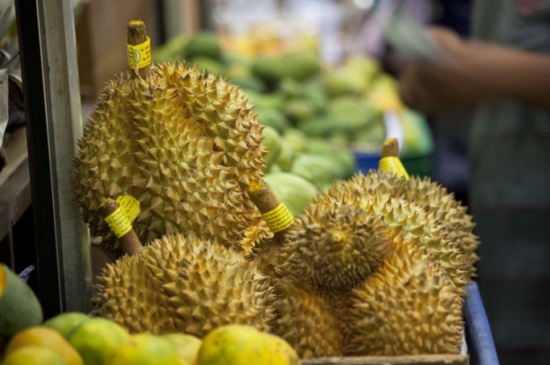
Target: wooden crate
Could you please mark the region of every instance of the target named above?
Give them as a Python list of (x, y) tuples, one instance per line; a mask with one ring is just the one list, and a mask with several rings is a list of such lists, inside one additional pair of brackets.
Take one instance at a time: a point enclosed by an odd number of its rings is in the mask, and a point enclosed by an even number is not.
[(412, 355), (410, 356), (379, 356), (357, 357), (327, 358), (322, 358), (306, 360), (302, 360), (302, 365), (469, 365), (469, 357), (464, 355)]
[(303, 360), (302, 365), (421, 365), (494, 365), (499, 364), (498, 358), (491, 331), (486, 315), (477, 283), (474, 280), (467, 288), (468, 294), (465, 299), (465, 304), (463, 309), (463, 313), (465, 322), (465, 344), (467, 348), (468, 355), (453, 355), (449, 354), (437, 355), (393, 356), (341, 357), (343, 358), (322, 358)]

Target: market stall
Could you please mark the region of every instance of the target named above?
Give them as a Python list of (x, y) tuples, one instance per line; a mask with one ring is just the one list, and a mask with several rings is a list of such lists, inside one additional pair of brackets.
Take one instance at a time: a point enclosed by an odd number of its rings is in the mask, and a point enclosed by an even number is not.
[[(305, 39), (271, 39), (271, 46), (251, 35), (244, 45), (227, 34), (203, 32), (179, 36), (155, 50), (144, 22), (132, 19), (121, 32), (128, 38), (121, 47), (128, 58), (128, 67), (107, 80), (83, 118), (80, 100), (74, 44), (73, 8), (65, 1), (24, 7), (17, 1), (23, 81), (34, 88), (26, 88), (30, 181), (35, 218), (38, 286), (36, 297), (7, 265), (0, 272), (0, 313), (12, 320), (1, 324), (6, 365), (39, 358), (61, 364), (258, 364), (498, 364), (484, 309), (475, 280), (478, 240), (473, 231), (475, 220), (452, 194), (430, 177), (433, 144), (426, 120), (399, 101), (395, 80), (371, 57), (349, 57), (333, 65), (315, 55), (316, 43)], [(27, 295), (34, 306), (18, 308), (19, 295)], [(26, 53), (33, 47), (42, 50), (39, 59)], [(234, 51), (243, 46), (248, 55)]]

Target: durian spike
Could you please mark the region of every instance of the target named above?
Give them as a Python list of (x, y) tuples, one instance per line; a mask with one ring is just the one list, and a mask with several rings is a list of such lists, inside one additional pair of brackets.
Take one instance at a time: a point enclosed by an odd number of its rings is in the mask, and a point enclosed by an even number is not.
[[(127, 28), (127, 44), (131, 46), (135, 46), (143, 44), (148, 40), (146, 29), (144, 22), (140, 20), (133, 20), (128, 23)], [(137, 77), (146, 78), (149, 74), (151, 67), (152, 63), (150, 61), (148, 64), (140, 68), (137, 65), (136, 68), (129, 67), (131, 68), (133, 77)], [(151, 59), (150, 47), (147, 52), (149, 60)], [(135, 71), (138, 70), (138, 73)]]
[(388, 138), (383, 144), (381, 152), (381, 157), (399, 157), (399, 149), (398, 140), (395, 138)]
[(293, 223), (294, 219), (291, 213), (282, 202), (278, 199), (270, 186), (266, 181), (260, 180), (253, 180), (245, 189), (249, 197), (256, 206), (266, 221), (270, 229), (273, 231), (274, 235), (272, 243), (277, 244), (282, 244), (286, 233)]
[[(132, 227), (128, 232), (123, 235), (119, 237), (121, 247), (124, 252), (130, 256), (136, 254), (140, 253), (144, 248), (139, 239), (136, 233)], [(100, 205), (99, 209), (104, 218), (114, 215), (120, 209), (120, 204), (111, 198), (106, 198), (104, 202)], [(131, 225), (131, 222), (128, 223)]]

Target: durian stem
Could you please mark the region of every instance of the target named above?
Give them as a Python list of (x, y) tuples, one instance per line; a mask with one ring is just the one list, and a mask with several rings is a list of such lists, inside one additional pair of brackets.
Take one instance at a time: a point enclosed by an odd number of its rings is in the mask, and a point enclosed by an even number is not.
[[(121, 237), (119, 237), (121, 247), (124, 252), (130, 256), (136, 254), (140, 253), (144, 248), (139, 239), (133, 227), (131, 230)], [(107, 198), (99, 208), (102, 215), (105, 218), (115, 212), (120, 206), (118, 202), (111, 198)]]
[(381, 152), (381, 157), (399, 157), (399, 149), (398, 140), (395, 138), (391, 138), (386, 140), (383, 144)]
[[(140, 20), (133, 20), (128, 23), (127, 30), (127, 43), (134, 46), (141, 44), (147, 40), (147, 36), (146, 29), (144, 22)], [(151, 64), (150, 64), (142, 68), (139, 68), (139, 75), (141, 78), (145, 78), (150, 74)], [(139, 77), (133, 69), (131, 70), (133, 77)]]
[[(279, 199), (277, 198), (270, 185), (266, 181), (260, 180), (251, 181), (250, 185), (246, 188), (247, 194), (262, 214), (270, 212), (277, 208), (281, 203)], [(273, 243), (278, 243), (282, 244), (286, 233), (290, 227), (273, 233), (274, 234)]]

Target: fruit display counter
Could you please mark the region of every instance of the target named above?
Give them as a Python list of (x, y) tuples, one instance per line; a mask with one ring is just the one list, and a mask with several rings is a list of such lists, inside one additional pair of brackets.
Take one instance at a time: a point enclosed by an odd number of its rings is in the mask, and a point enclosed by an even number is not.
[[(407, 113), (389, 106), (387, 110), (357, 102), (380, 96), (350, 93), (330, 106), (331, 120), (340, 117), (336, 135), (317, 135), (315, 139), (297, 125), (315, 123), (308, 119), (287, 121), (296, 128), (280, 130), (261, 113), (281, 110), (263, 105), (260, 94), (253, 96), (226, 77), (194, 63), (152, 62), (144, 22), (132, 20), (127, 28), (129, 69), (113, 77), (100, 94), (78, 144), (71, 183), (77, 203), (98, 247), (113, 257), (95, 278), (92, 313), (63, 313), (43, 321), (39, 306), (33, 308), (32, 322), (6, 332), (3, 365), (39, 363), (36, 356), (53, 364), (116, 365), (120, 364), (239, 365), (354, 364), (464, 364), (482, 357), (468, 350), (490, 351), (490, 335), (471, 337), (469, 330), (481, 335), (483, 315), (475, 289), (478, 238), (473, 232), (474, 220), (465, 207), (437, 182), (406, 170), (401, 156), (411, 145), (374, 131), (379, 159), (377, 168), (358, 173), (351, 149), (361, 126), (373, 131), (385, 130), (377, 118), (386, 112)], [(291, 73), (292, 77), (268, 76), (288, 92), (281, 100), (303, 102), (301, 93), (318, 91), (326, 80), (307, 86), (303, 78), (322, 67), (308, 55), (292, 55), (281, 68), (281, 60), (253, 67), (259, 72)], [(17, 295), (11, 296), (15, 275), (6, 275), (0, 298), (0, 307), (17, 311)], [(305, 108), (286, 105), (285, 118), (306, 116)], [(190, 39), (185, 46), (186, 57), (197, 56), (197, 45)], [(330, 103), (319, 92), (318, 108)], [(218, 55), (218, 48), (210, 43), (209, 54)], [(395, 102), (395, 98), (380, 97), (388, 106)], [(362, 63), (363, 70), (371, 70), (372, 62)]]

